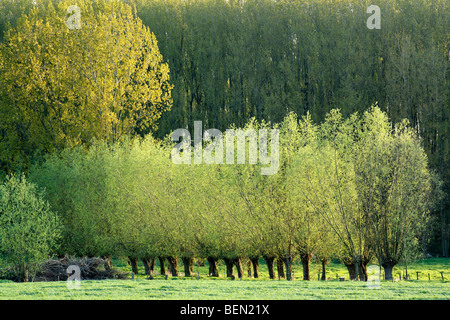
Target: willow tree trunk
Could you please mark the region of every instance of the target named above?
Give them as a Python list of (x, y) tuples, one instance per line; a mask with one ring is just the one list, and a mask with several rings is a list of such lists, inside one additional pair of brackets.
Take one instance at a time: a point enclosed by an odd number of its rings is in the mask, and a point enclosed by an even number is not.
[(349, 274), (350, 281), (351, 280), (356, 280), (356, 270), (354, 262), (352, 260), (348, 260), (344, 259), (344, 263), (348, 270)]
[(233, 268), (234, 266), (233, 261), (232, 259), (224, 258), (224, 260), (226, 267), (226, 277), (232, 277), (233, 275)]
[(176, 257), (171, 257), (170, 255), (168, 258), (167, 256), (168, 263), (168, 267), (169, 271), (172, 275), (173, 276), (177, 276), (177, 261)]
[(182, 261), (183, 261), (185, 277), (191, 277), (191, 276), (193, 273), (193, 263), (194, 259), (191, 257), (182, 257)]
[(303, 268), (303, 280), (310, 280), (310, 272), (309, 263), (312, 256), (312, 254), (306, 254), (304, 253), (300, 255), (300, 256)]
[(207, 259), (209, 266), (209, 275), (214, 277), (218, 277), (219, 275), (217, 264), (217, 258), (209, 257)]
[(259, 278), (259, 258), (251, 258), (250, 260), (252, 264), (253, 268), (253, 277), (255, 278)]
[(281, 278), (285, 278), (284, 268), (284, 264), (282, 259), (281, 258), (277, 258), (277, 269), (278, 277)]
[(156, 264), (156, 257), (155, 259), (154, 257), (150, 259), (150, 271), (153, 272), (154, 272)]
[(236, 267), (238, 275), (238, 278), (242, 279), (243, 277), (242, 259), (242, 258), (238, 258), (234, 260), (234, 263)]
[(160, 265), (160, 273), (161, 275), (165, 275), (166, 274), (165, 265), (165, 258), (163, 257), (158, 257), (158, 258)]
[(363, 258), (353, 258), (356, 274), (357, 280), (362, 281), (367, 281), (367, 270), (366, 265), (367, 267), (367, 261)]
[(382, 267), (384, 268), (385, 274), (385, 280), (392, 280), (393, 278), (392, 271), (393, 273), (393, 268), (395, 265), (394, 263), (388, 262), (386, 263), (382, 263)]
[(286, 269), (286, 280), (290, 281), (291, 279), (292, 281), (292, 262), (293, 258), (290, 256), (286, 256), (288, 257), (283, 257), (283, 261), (285, 265)]
[(269, 274), (269, 278), (271, 279), (275, 279), (274, 262), (275, 258), (273, 257), (263, 256), (265, 257), (263, 257), (266, 263), (268, 270)]
[(246, 259), (245, 261), (247, 268), (247, 274), (248, 278), (251, 278), (252, 276), (252, 264), (250, 259)]
[(133, 257), (128, 257), (129, 259), (130, 264), (132, 269), (132, 271), (134, 274), (138, 274), (138, 259)]
[(146, 257), (141, 259), (143, 260), (142, 261), (145, 269), (145, 273), (146, 275), (150, 275), (152, 270), (151, 267), (150, 259)]
[(325, 259), (321, 259), (322, 269), (322, 273), (321, 280), (326, 280), (326, 268), (327, 262), (328, 262), (326, 258)]
[(364, 258), (362, 262), (360, 262), (360, 280), (363, 281), (367, 281), (368, 279), (367, 268), (368, 260), (367, 262)]

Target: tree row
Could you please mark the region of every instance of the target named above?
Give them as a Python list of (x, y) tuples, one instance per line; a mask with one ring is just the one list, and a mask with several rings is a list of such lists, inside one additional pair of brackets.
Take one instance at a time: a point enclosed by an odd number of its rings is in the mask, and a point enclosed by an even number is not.
[[(262, 163), (223, 164), (174, 164), (170, 156), (175, 144), (170, 138), (159, 142), (150, 137), (111, 144), (99, 141), (87, 150), (82, 147), (66, 149), (59, 154), (52, 154), (30, 172), (27, 179), (45, 190), (50, 206), (59, 216), (62, 223), (62, 236), (57, 253), (81, 256), (127, 256), (135, 267), (138, 259), (166, 258), (173, 273), (177, 272), (177, 258), (183, 261), (186, 275), (191, 275), (194, 258), (208, 259), (211, 275), (218, 275), (217, 261), (223, 258), (231, 275), (234, 265), (242, 275), (242, 258), (248, 258), (256, 265), (261, 256), (266, 260), (270, 277), (274, 278), (274, 261), (284, 261), (287, 279), (291, 278), (293, 258), (299, 258), (303, 265), (303, 279), (309, 279), (309, 262), (313, 254), (325, 264), (332, 258), (340, 258), (347, 266), (352, 277), (363, 280), (367, 279), (366, 265), (371, 261), (377, 262), (385, 269), (386, 279), (392, 278), (392, 268), (402, 259), (412, 259), (427, 249), (432, 221), (429, 214), (439, 197), (439, 178), (429, 169), (426, 154), (406, 120), (391, 127), (387, 115), (375, 106), (364, 113), (343, 117), (339, 110), (332, 110), (321, 124), (314, 123), (309, 115), (301, 117), (291, 113), (281, 123), (272, 125), (252, 119), (241, 129), (275, 128), (279, 130), (279, 172), (273, 175), (261, 175)], [(210, 151), (218, 153), (213, 141), (209, 141)], [(246, 158), (249, 157), (247, 140)]]

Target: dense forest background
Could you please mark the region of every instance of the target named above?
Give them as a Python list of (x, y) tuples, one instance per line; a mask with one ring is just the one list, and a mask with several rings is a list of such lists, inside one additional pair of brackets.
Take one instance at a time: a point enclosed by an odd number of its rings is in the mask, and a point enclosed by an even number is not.
[[(288, 113), (293, 112), (301, 116), (309, 112), (314, 122), (321, 122), (331, 109), (339, 108), (344, 116), (363, 111), (375, 103), (388, 115), (393, 124), (406, 117), (420, 137), (431, 166), (444, 182), (444, 190), (448, 196), (450, 190), (449, 147), (450, 83), (450, 3), (446, 0), (385, 0), (369, 1), (313, 0), (309, 1), (289, 0), (185, 0), (131, 0), (126, 2), (136, 5), (136, 14), (155, 35), (162, 55), (170, 68), (173, 103), (171, 110), (162, 114), (157, 127), (146, 131), (135, 129), (140, 136), (150, 133), (159, 138), (163, 138), (178, 128), (192, 127), (195, 120), (202, 120), (205, 128), (224, 130), (232, 124), (242, 126), (254, 116), (258, 121), (281, 122)], [(449, 243), (450, 202), (447, 195), (435, 212), (436, 230), (431, 249), (433, 254), (448, 257)], [(26, 13), (33, 5), (32, 1), (0, 0), (0, 42), (8, 25), (14, 25), (22, 13)], [(370, 15), (366, 11), (371, 4), (381, 8), (381, 29), (367, 29), (366, 22)], [(11, 171), (17, 158), (2, 155), (2, 169)], [(0, 152), (11, 152), (2, 143)], [(26, 161), (33, 161), (31, 150)]]

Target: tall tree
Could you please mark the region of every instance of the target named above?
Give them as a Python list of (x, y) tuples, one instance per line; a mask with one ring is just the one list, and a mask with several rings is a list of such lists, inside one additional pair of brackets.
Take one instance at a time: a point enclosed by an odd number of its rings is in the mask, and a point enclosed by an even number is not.
[[(132, 7), (120, 1), (80, 1), (77, 5), (79, 12), (66, 13), (72, 3), (68, 1), (60, 1), (55, 8), (50, 0), (33, 7), (27, 15), (22, 15), (14, 28), (8, 30), (0, 49), (1, 110), (3, 117), (2, 161), (6, 164), (22, 152), (31, 157), (35, 151), (46, 152), (82, 143), (87, 145), (94, 139), (103, 139), (110, 142), (116, 141), (126, 134), (135, 134), (156, 126), (156, 121), (171, 105), (171, 86), (169, 82), (169, 68), (160, 54), (154, 34), (136, 17)], [(75, 14), (79, 14), (77, 28), (72, 28), (69, 23)]]
[(355, 148), (355, 170), (356, 182), (362, 213), (365, 218), (368, 242), (379, 262), (385, 270), (385, 279), (391, 280), (393, 268), (414, 244), (418, 245), (422, 227), (426, 224), (432, 198), (431, 194), (430, 175), (426, 156), (423, 149), (406, 122), (396, 125), (392, 133), (386, 114), (375, 108), (371, 112), (367, 111), (364, 115), (364, 123), (360, 137)]

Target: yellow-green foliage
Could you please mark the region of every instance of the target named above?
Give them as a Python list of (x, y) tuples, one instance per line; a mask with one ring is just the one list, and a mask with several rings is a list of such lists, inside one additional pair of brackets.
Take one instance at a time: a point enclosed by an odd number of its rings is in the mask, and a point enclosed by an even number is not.
[(169, 68), (160, 54), (154, 34), (136, 17), (132, 7), (120, 1), (99, 0), (95, 1), (76, 1), (81, 13), (80, 29), (70, 29), (66, 23), (70, 18), (67, 9), (73, 1), (61, 1), (54, 7), (50, 1), (36, 6), (27, 14), (18, 19), (17, 25), (8, 31), (0, 49), (0, 68), (2, 127), (6, 135), (2, 141), (1, 161), (8, 162), (22, 152), (29, 155), (36, 151), (45, 152), (82, 143), (90, 143), (93, 138), (105, 140), (111, 142), (118, 140), (125, 134), (131, 134), (155, 128), (157, 119), (171, 106), (171, 86), (169, 82)]
[(34, 184), (27, 182), (24, 176), (18, 177), (13, 177), (8, 178), (4, 183), (0, 184), (0, 257), (5, 259), (14, 269), (17, 277), (21, 280), (27, 281), (32, 274), (34, 264), (39, 261), (47, 258), (53, 253), (60, 235), (60, 220), (56, 213), (51, 210), (43, 195)]

